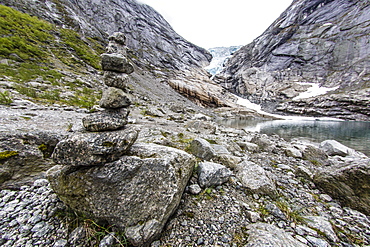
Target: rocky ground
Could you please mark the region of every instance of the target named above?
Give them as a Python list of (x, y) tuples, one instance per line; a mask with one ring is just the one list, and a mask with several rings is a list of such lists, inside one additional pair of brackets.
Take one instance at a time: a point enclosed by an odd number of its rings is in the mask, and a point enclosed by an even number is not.
[[(304, 143), (300, 141), (287, 142), (277, 136), (268, 136), (220, 126), (212, 121), (213, 117), (204, 110), (201, 114), (199, 108), (184, 107), (179, 104), (154, 104), (141, 99), (131, 110), (129, 125), (141, 129), (137, 143), (153, 143), (185, 150), (197, 156), (198, 163), (181, 199), (180, 205), (167, 223), (159, 239), (153, 242), (152, 246), (370, 246), (370, 217), (352, 208), (356, 204), (339, 197), (332, 191), (323, 191), (324, 186), (319, 186), (318, 174), (336, 166), (346, 167), (350, 164), (361, 164), (365, 166), (364, 171), (368, 173), (369, 161), (367, 157), (352, 150), (343, 154), (332, 152), (314, 143)], [(2, 188), (0, 202), (0, 245), (8, 246), (129, 246), (119, 232), (113, 234), (115, 227), (103, 226), (97, 227), (93, 221), (73, 214), (62, 203), (51, 189), (47, 180), (43, 179), (41, 174), (40, 179), (12, 190)], [(70, 108), (40, 106), (23, 100), (10, 106), (0, 106), (1, 118), (1, 134), (9, 134), (11, 129), (19, 132), (46, 131), (65, 136), (82, 131), (81, 118), (89, 113)], [(359, 188), (366, 183), (360, 180)], [(369, 209), (359, 207), (362, 212)], [(348, 197), (356, 197), (356, 192)]]

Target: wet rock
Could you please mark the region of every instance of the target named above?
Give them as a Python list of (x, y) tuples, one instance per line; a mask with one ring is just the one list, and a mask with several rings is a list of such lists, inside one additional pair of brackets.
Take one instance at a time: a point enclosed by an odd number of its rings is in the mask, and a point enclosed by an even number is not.
[(327, 167), (324, 169), (320, 170), (315, 174), (314, 179), (315, 184), (332, 197), (337, 199), (346, 205), (370, 215), (370, 159), (356, 159), (347, 161)]
[(270, 195), (271, 196), (275, 196), (277, 192), (276, 191), (275, 181), (271, 178), (271, 174), (260, 166), (250, 161), (245, 161), (237, 165), (237, 171), (236, 175), (240, 180), (244, 187), (253, 193)]
[(83, 125), (86, 129), (86, 130), (94, 132), (104, 131), (111, 130), (116, 130), (120, 129), (126, 125), (127, 123), (127, 119), (129, 112), (130, 111), (126, 109), (122, 109), (112, 110), (107, 109), (105, 110), (100, 112), (92, 113), (82, 119)]
[(114, 108), (112, 109), (119, 108), (127, 108), (131, 103), (130, 97), (120, 89), (112, 87), (109, 87), (108, 89), (103, 92), (102, 98), (100, 102), (100, 107), (105, 108)]
[(226, 182), (232, 174), (232, 173), (229, 169), (224, 166), (223, 165), (211, 162), (203, 162), (199, 164), (198, 178), (199, 184), (202, 188), (204, 188), (221, 185)]
[(106, 71), (120, 72), (121, 73), (130, 74), (134, 72), (134, 68), (133, 68), (132, 64), (130, 64), (125, 56), (121, 54), (115, 53), (105, 53), (101, 55), (102, 61), (101, 60), (102, 65), (102, 69)]
[(295, 247), (309, 247), (295, 239), (289, 234), (275, 226), (270, 224), (262, 223), (257, 223), (246, 226), (248, 230), (247, 233), (249, 236), (247, 242), (246, 247), (261, 246), (274, 246)]
[(91, 133), (77, 134), (59, 142), (56, 147), (52, 157), (57, 164), (76, 167), (81, 166), (96, 166), (117, 160), (123, 155), (127, 153), (138, 137), (138, 131), (134, 129), (129, 129), (115, 132)]
[(148, 243), (158, 236), (169, 217), (178, 206), (183, 192), (192, 172), (195, 161), (194, 157), (183, 151), (159, 145), (138, 143), (133, 145), (129, 153), (118, 160), (111, 163), (106, 163), (102, 165), (78, 169), (74, 171), (68, 171), (61, 166), (53, 168), (48, 173), (48, 178), (53, 188), (61, 199), (74, 210), (89, 215), (98, 222), (105, 221), (116, 226), (122, 230), (126, 230), (126, 236), (133, 245), (141, 246)]

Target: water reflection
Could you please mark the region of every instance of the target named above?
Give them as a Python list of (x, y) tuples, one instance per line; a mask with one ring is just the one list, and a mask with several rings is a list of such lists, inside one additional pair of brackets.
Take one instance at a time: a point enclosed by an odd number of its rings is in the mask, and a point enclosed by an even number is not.
[(276, 134), (289, 141), (293, 138), (304, 138), (315, 142), (319, 142), (330, 139), (336, 140), (347, 146), (364, 153), (370, 156), (370, 122), (344, 121), (331, 121), (309, 120), (284, 120), (264, 121), (241, 119), (223, 119), (217, 122), (223, 125), (248, 131), (255, 131), (267, 134)]

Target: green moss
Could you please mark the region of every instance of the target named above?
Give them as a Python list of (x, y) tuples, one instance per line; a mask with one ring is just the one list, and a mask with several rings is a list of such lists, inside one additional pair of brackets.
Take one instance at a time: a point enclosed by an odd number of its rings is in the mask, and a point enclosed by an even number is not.
[(2, 91), (4, 92), (0, 92), (0, 104), (3, 105), (10, 105), (13, 101), (11, 94), (7, 91)]
[(116, 146), (116, 143), (111, 142), (107, 141), (108, 142), (104, 142), (103, 141), (102, 146), (107, 147), (112, 147)]
[(3, 160), (5, 160), (11, 157), (15, 156), (19, 154), (17, 151), (2, 151), (4, 152), (0, 152), (0, 161)]

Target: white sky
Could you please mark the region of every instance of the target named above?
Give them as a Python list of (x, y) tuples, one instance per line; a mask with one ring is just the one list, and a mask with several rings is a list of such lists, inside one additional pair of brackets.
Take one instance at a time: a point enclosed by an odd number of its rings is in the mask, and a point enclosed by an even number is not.
[(152, 7), (163, 16), (169, 22), (176, 32), (189, 41), (204, 48), (210, 48), (222, 46), (245, 45), (251, 42), (265, 31), (280, 15), (292, 2), (292, 0), (229, 0), (225, 1), (219, 0), (138, 0), (138, 2), (144, 3)]

